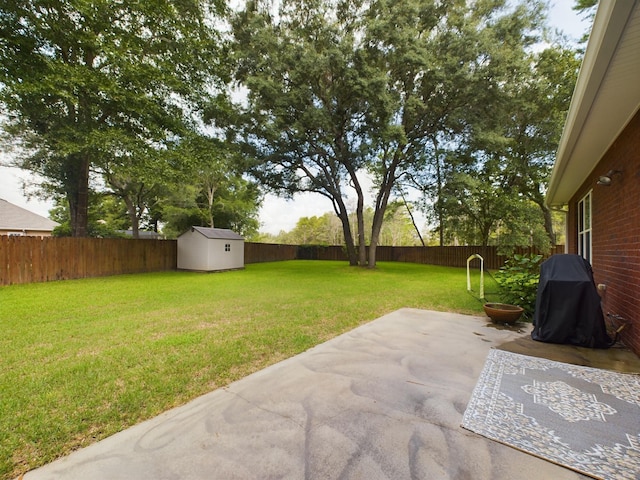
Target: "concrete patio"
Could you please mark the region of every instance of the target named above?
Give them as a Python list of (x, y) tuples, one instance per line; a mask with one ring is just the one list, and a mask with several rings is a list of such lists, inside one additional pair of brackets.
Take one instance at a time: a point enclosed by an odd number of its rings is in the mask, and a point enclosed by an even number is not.
[[(496, 328), (487, 318), (412, 309), (401, 309), (287, 360), (274, 365), (234, 383), (24, 475), (24, 480), (53, 479), (387, 479), (525, 479), (534, 478), (575, 479), (586, 477), (460, 428), (461, 420), (489, 350), (502, 345), (529, 355), (557, 351), (559, 346), (527, 342), (529, 325), (518, 331)], [(620, 357), (615, 362), (633, 363), (635, 357), (608, 351)], [(576, 354), (588, 357), (590, 352)]]

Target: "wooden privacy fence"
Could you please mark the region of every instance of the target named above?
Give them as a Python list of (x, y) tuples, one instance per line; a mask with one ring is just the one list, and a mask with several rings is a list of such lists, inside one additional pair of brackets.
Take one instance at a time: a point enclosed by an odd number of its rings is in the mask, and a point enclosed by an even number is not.
[[(173, 240), (152, 240), (38, 237), (0, 236), (0, 285), (28, 283), (123, 274), (173, 270), (177, 269), (177, 242)], [(376, 256), (376, 261), (395, 261), (458, 267), (465, 267), (468, 256), (479, 253), (484, 259), (486, 269), (499, 269), (507, 258), (497, 254), (497, 247), (460, 246), (432, 247), (400, 247), (378, 246)], [(302, 259), (347, 261), (346, 250), (341, 246), (304, 246), (245, 242), (245, 264)], [(533, 248), (519, 248), (516, 253), (537, 253)], [(563, 253), (563, 246), (558, 246), (550, 253)]]
[(294, 245), (255, 243), (244, 242), (244, 258), (245, 264), (267, 262), (291, 260), (297, 259), (297, 252), (298, 246)]
[(177, 245), (176, 241), (120, 239), (0, 236), (0, 285), (19, 284), (122, 274), (172, 270), (177, 269)]
[[(483, 257), (485, 269), (498, 269), (504, 265), (507, 257), (499, 254), (496, 246), (454, 246), (432, 247), (400, 247), (378, 246), (376, 252), (376, 261), (394, 261), (457, 267), (466, 267), (467, 259), (474, 254), (478, 254)], [(517, 254), (539, 254), (538, 250), (532, 247), (519, 247), (513, 252)], [(564, 245), (557, 245), (549, 254), (564, 253)]]
[(297, 260), (325, 260), (348, 261), (345, 248), (341, 246), (296, 245), (253, 243), (245, 242), (245, 264), (276, 261)]
[[(405, 262), (457, 267), (466, 267), (467, 260), (473, 253), (483, 256), (485, 269), (498, 269), (504, 265), (507, 257), (498, 254), (497, 247), (493, 246), (484, 247), (476, 246), (412, 247), (378, 246), (376, 250), (376, 261), (386, 261)], [(345, 248), (341, 246), (318, 246), (308, 245), (302, 246), (269, 244), (245, 243), (245, 264), (253, 263), (299, 259), (314, 260), (332, 260), (347, 261), (348, 259)], [(531, 247), (521, 247), (516, 249), (514, 253), (521, 254), (536, 254), (540, 252), (536, 249)], [(564, 245), (557, 245), (549, 254), (564, 253)]]

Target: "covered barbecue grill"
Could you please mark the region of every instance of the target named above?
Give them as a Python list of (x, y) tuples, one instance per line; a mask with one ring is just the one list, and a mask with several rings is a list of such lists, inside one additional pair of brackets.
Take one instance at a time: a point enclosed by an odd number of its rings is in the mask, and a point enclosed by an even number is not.
[(568, 254), (559, 254), (551, 257), (541, 264), (533, 324), (532, 338), (541, 342), (564, 344), (595, 348), (608, 348), (612, 341), (607, 334), (599, 296), (594, 281), (592, 269), (588, 261), (578, 255)]

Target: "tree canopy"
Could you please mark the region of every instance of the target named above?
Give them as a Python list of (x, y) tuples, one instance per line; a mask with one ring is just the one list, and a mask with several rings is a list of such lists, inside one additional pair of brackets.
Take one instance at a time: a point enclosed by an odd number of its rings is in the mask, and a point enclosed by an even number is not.
[[(18, 147), (17, 163), (45, 177), (44, 194), (66, 200), (70, 235), (83, 236), (101, 230), (89, 225), (90, 201), (100, 203), (90, 214), (125, 214), (134, 233), (142, 226), (156, 228), (161, 222), (172, 236), (194, 224), (229, 227), (251, 236), (258, 228), (257, 210), (265, 190), (290, 197), (301, 191), (323, 195), (332, 202), (351, 265), (375, 267), (376, 246), (403, 237), (384, 230), (385, 221), (402, 231), (408, 219), (398, 206), (411, 188), (422, 193), (421, 204), (435, 227), (439, 244), (460, 242), (512, 244), (527, 242), (542, 246), (554, 241), (552, 214), (544, 204), (544, 190), (579, 65), (579, 52), (546, 36), (545, 0), (331, 0), (251, 0), (229, 12), (223, 0), (123, 2), (66, 0), (17, 0), (0, 6), (0, 100), (5, 138)], [(580, 0), (575, 8), (591, 13), (593, 0)], [(367, 194), (373, 193), (373, 206), (365, 205)], [(318, 224), (310, 220), (305, 227), (311, 232)], [(232, 105), (229, 91), (240, 92)], [(371, 177), (374, 192), (365, 191)]]
[[(546, 174), (535, 169), (547, 161), (560, 127), (557, 121), (570, 96), (575, 65), (570, 64), (569, 76), (558, 75), (568, 64), (545, 62), (559, 52), (533, 56), (532, 47), (543, 40), (544, 6), (542, 2), (519, 3), (496, 0), (476, 2), (409, 0), (338, 0), (334, 2), (283, 0), (277, 13), (267, 1), (254, 0), (233, 17), (235, 77), (248, 91), (241, 139), (258, 162), (253, 170), (262, 183), (287, 196), (300, 191), (316, 192), (330, 198), (342, 223), (350, 264), (375, 266), (375, 252), (388, 204), (401, 185), (400, 180), (409, 179), (434, 199), (437, 223), (444, 243), (445, 195), (458, 195), (447, 180), (454, 171), (453, 158), (466, 158), (467, 173), (482, 181), (478, 174), (492, 157), (501, 174), (513, 167), (517, 173), (510, 178), (525, 198), (542, 206), (541, 186)], [(363, 172), (374, 175), (376, 190), (368, 259), (364, 250), (355, 247), (365, 244)], [(347, 191), (355, 194), (356, 228), (348, 222)], [(488, 172), (483, 181), (495, 182)], [(493, 228), (493, 222), (481, 228)]]
[[(106, 172), (120, 186), (129, 173), (171, 149), (188, 132), (196, 128), (193, 121), (194, 114), (212, 102), (211, 96), (223, 79), (220, 67), (220, 40), (213, 23), (224, 8), (224, 2), (150, 0), (143, 2), (129, 2), (62, 0), (18, 0), (3, 3), (0, 13), (0, 99), (4, 107), (5, 131), (22, 149), (22, 166), (38, 173), (48, 180), (49, 193), (63, 195), (68, 202), (73, 236), (86, 236), (90, 178)], [(171, 168), (170, 162), (160, 162), (148, 167), (154, 170)]]
[(485, 245), (492, 241), (507, 248), (525, 243), (534, 245), (544, 250), (555, 241), (551, 210), (544, 203), (544, 195), (578, 70), (579, 60), (574, 50), (558, 45), (522, 55), (511, 66), (515, 80), (500, 86), (500, 100), (491, 104), (491, 115), (468, 122), (469, 129), (462, 140), (439, 146), (439, 152), (432, 155), (439, 169), (425, 168), (413, 172), (409, 179), (424, 192), (426, 201), (434, 205), (433, 217), (442, 242), (455, 240), (462, 243), (476, 243)]

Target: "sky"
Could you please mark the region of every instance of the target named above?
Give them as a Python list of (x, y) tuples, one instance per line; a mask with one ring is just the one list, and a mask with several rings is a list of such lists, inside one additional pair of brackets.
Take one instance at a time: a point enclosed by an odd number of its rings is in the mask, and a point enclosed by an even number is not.
[[(296, 194), (292, 200), (287, 200), (271, 195), (266, 196), (259, 214), (261, 232), (277, 234), (282, 230), (288, 231), (294, 228), (299, 218), (303, 217), (320, 216), (327, 212), (333, 212), (331, 202), (326, 198), (318, 194)], [(27, 197), (24, 193), (22, 187), (23, 182), (33, 180), (32, 176), (19, 169), (0, 166), (0, 198), (36, 213), (46, 217), (53, 204), (49, 202)], [(549, 23), (573, 40), (578, 40), (585, 32), (587, 27), (584, 21), (572, 9), (575, 0), (551, 0), (551, 7), (549, 13)], [(7, 159), (5, 152), (0, 152), (0, 162)], [(366, 202), (372, 205), (372, 199), (370, 195)]]

